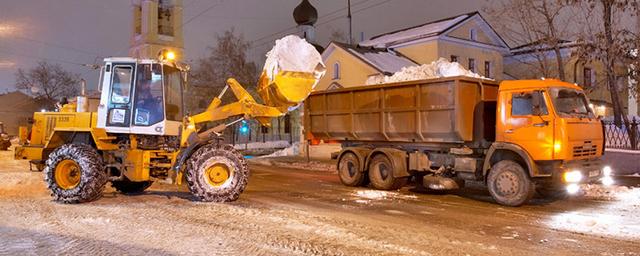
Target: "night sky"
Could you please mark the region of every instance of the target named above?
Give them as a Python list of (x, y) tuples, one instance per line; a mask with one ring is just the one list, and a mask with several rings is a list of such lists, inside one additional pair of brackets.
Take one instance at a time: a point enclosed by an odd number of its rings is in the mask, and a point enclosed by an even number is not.
[[(31, 68), (38, 60), (47, 60), (53, 63), (59, 63), (65, 68), (86, 78), (91, 89), (96, 86), (97, 72), (80, 64), (100, 63), (102, 58), (110, 56), (127, 56), (131, 31), (131, 2), (127, 0), (57, 0), (53, 1), (33, 0), (0, 0), (0, 93), (14, 90), (14, 73), (19, 68)], [(185, 48), (187, 61), (200, 58), (207, 53), (206, 48), (215, 44), (215, 35), (233, 27), (255, 46), (250, 53), (251, 58), (261, 67), (264, 60), (264, 55), (272, 46), (275, 39), (297, 31), (292, 16), (293, 9), (299, 4), (300, 0), (184, 0), (184, 22), (189, 21), (185, 26)], [(366, 38), (382, 33), (472, 11), (480, 10), (485, 1), (477, 0), (352, 0), (354, 38), (358, 41), (362, 31)], [(317, 42), (325, 47), (333, 30), (348, 31), (346, 15), (346, 0), (310, 0), (318, 10), (319, 19), (316, 25)]]

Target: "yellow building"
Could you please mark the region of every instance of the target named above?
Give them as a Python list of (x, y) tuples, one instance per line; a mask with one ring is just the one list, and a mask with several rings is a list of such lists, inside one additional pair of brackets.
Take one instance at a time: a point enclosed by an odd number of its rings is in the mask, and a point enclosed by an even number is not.
[(169, 50), (175, 52), (177, 60), (183, 58), (184, 54), (184, 41), (182, 23), (183, 10), (182, 5), (183, 0), (132, 0), (132, 15), (133, 19), (132, 28), (132, 34), (130, 42), (129, 56), (137, 58), (157, 58), (162, 50)]
[(323, 55), (323, 60), (327, 66), (327, 74), (318, 84), (317, 90), (364, 85), (369, 76), (386, 75), (399, 71), (403, 66), (428, 64), (440, 58), (445, 58), (451, 61), (457, 61), (466, 68), (484, 76), (502, 80), (503, 56), (509, 54), (509, 47), (478, 12), (474, 12), (427, 23), (379, 35), (360, 43), (355, 47), (333, 42), (329, 44)]

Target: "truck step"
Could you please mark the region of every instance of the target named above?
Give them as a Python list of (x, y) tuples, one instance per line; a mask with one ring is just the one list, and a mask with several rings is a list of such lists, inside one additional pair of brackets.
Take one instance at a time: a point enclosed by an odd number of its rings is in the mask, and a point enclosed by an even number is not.
[(103, 141), (108, 141), (113, 140), (117, 138), (116, 136), (108, 136), (104, 137), (99, 137), (96, 139)]

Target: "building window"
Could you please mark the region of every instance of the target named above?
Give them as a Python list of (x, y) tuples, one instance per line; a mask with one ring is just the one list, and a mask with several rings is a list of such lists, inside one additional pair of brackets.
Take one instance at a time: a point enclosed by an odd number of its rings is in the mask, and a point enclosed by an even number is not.
[(158, 6), (158, 33), (161, 35), (172, 36), (174, 35), (173, 18), (173, 0), (160, 0)]
[(592, 72), (591, 68), (589, 68), (585, 67), (583, 71), (583, 86), (586, 87), (591, 87), (593, 86), (592, 81)]
[(472, 41), (476, 41), (476, 33), (475, 29), (470, 29), (470, 38)]
[(491, 62), (489, 61), (485, 61), (484, 63), (484, 67), (485, 77), (489, 78), (493, 77), (491, 75)]
[(142, 20), (141, 22), (142, 16), (142, 7), (140, 6), (135, 6), (134, 13), (134, 24), (135, 28), (134, 28), (136, 36), (141, 34), (141, 26)]
[(453, 55), (450, 56), (451, 62), (458, 62), (458, 57), (459, 56)]
[(475, 59), (471, 58), (469, 58), (468, 69), (472, 72), (476, 72), (475, 69)]
[(334, 69), (333, 72), (333, 79), (340, 79), (340, 65), (337, 61), (335, 64), (334, 62), (333, 69)]

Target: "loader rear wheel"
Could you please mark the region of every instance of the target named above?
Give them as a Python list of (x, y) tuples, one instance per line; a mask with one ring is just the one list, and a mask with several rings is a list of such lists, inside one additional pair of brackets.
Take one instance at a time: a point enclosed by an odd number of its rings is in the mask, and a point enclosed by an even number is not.
[(137, 182), (131, 181), (127, 178), (125, 176), (124, 180), (117, 181), (113, 181), (111, 182), (111, 186), (118, 191), (124, 194), (139, 194), (143, 192), (153, 184), (153, 181), (147, 181)]
[(101, 157), (95, 149), (88, 145), (80, 144), (66, 144), (57, 148), (49, 155), (44, 172), (46, 185), (50, 190), (55, 201), (66, 203), (79, 203), (92, 201), (97, 199), (102, 196), (103, 189), (107, 181), (107, 177)]
[(230, 145), (216, 144), (209, 144), (200, 148), (187, 160), (186, 179), (191, 193), (201, 201), (212, 202), (227, 202), (237, 200), (247, 185), (249, 175), (249, 171), (244, 157)]
[(393, 172), (393, 166), (391, 161), (386, 155), (382, 154), (376, 154), (371, 160), (369, 165), (369, 169), (368, 174), (370, 181), (374, 188), (382, 190), (395, 190), (399, 189), (405, 185), (408, 181), (408, 177), (394, 177)]
[(535, 193), (535, 185), (531, 180), (521, 165), (511, 160), (503, 160), (493, 165), (487, 178), (487, 183), (489, 191), (491, 195), (497, 203), (507, 206), (519, 206), (525, 203), (531, 199)]
[(361, 164), (357, 157), (354, 153), (349, 152), (344, 154), (340, 159), (338, 166), (338, 174), (341, 181), (344, 185), (353, 187), (362, 186), (366, 183), (367, 180), (366, 173), (361, 171)]

